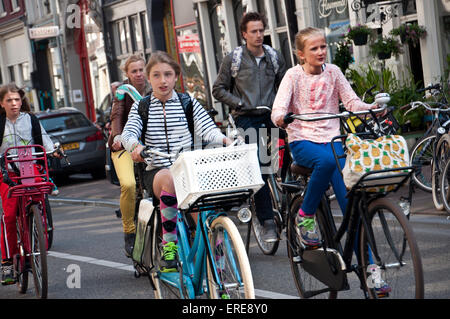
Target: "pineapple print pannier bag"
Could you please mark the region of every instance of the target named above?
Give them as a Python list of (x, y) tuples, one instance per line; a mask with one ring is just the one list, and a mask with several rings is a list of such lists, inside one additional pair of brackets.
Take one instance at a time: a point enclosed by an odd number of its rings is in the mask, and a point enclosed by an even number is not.
[[(347, 154), (345, 166), (342, 171), (345, 184), (348, 189), (352, 188), (365, 173), (386, 169), (406, 167), (409, 166), (409, 155), (406, 141), (401, 135), (393, 135), (383, 136), (376, 139), (362, 139), (354, 134), (349, 134), (346, 139), (345, 143), (347, 150)], [(365, 190), (371, 192), (383, 192), (391, 189), (395, 186), (379, 186), (382, 183), (393, 183), (402, 181), (403, 177), (398, 177), (364, 182), (365, 185), (379, 185)], [(390, 172), (381, 172), (370, 176), (370, 178), (381, 177), (398, 174), (402, 172), (408, 172), (408, 170), (399, 170)]]

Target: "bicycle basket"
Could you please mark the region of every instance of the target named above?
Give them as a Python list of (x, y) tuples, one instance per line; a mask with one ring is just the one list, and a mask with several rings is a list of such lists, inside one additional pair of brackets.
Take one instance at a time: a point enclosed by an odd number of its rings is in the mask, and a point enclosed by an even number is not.
[(182, 153), (175, 162), (170, 169), (173, 177), (179, 208), (186, 209), (192, 204), (202, 195), (233, 190), (237, 190), (252, 189), (255, 193), (264, 184), (261, 175), (257, 153), (257, 148), (256, 144), (251, 144), (232, 147), (228, 147), (194, 151)]
[[(404, 177), (399, 177), (399, 173), (409, 172), (406, 168), (409, 166), (409, 157), (407, 144), (404, 138), (398, 135), (386, 136), (381, 136), (375, 140), (371, 139), (362, 139), (354, 134), (349, 134), (345, 142), (347, 150), (347, 156), (345, 166), (342, 171), (346, 187), (350, 189), (359, 182), (362, 176), (372, 171), (371, 180), (364, 180), (364, 186), (374, 185), (375, 186), (366, 190), (370, 192), (383, 192), (394, 186), (389, 186), (379, 185), (385, 183), (385, 185), (399, 183)], [(382, 170), (395, 169), (384, 172)], [(387, 178), (387, 176), (392, 176), (392, 178)]]

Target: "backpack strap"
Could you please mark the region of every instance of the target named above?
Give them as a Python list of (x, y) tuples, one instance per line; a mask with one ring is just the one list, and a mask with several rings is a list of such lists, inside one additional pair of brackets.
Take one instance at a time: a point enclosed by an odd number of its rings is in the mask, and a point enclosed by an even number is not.
[[(234, 49), (232, 53), (231, 74), (232, 78), (236, 78), (237, 75), (240, 68), (240, 65), (242, 60), (243, 46), (239, 46)], [(271, 62), (273, 66), (275, 74), (278, 73), (279, 67), (278, 56), (276, 50), (271, 47), (272, 46), (266, 45), (264, 43), (263, 47), (265, 51), (268, 55)]]
[(194, 128), (193, 107), (193, 103), (191, 98), (189, 94), (185, 93), (177, 93), (184, 111), (186, 118), (188, 126), (192, 139), (193, 142), (194, 140)]
[(145, 136), (147, 129), (148, 117), (149, 109), (149, 105), (151, 97), (151, 95), (150, 95), (143, 98), (139, 101), (138, 108), (138, 113), (141, 118), (142, 122), (142, 129), (141, 138), (140, 138), (142, 143), (145, 144)]
[(39, 120), (33, 113), (28, 113), (31, 119), (32, 131), (32, 135), (34, 143), (39, 145), (43, 146), (43, 141), (41, 128)]
[(4, 134), (6, 122), (6, 114), (4, 113), (0, 115), (0, 146), (2, 145)]

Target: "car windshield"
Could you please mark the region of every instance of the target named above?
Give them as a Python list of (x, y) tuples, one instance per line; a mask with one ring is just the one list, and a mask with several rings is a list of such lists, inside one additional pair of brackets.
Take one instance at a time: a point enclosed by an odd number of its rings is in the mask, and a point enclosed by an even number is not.
[(59, 116), (44, 118), (40, 119), (40, 122), (44, 128), (48, 132), (52, 132), (78, 128), (91, 126), (90, 121), (82, 114), (65, 114)]

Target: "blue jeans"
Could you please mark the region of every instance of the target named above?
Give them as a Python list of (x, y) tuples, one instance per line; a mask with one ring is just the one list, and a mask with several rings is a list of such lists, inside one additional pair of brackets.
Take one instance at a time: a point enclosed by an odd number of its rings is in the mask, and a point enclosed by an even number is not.
[[(347, 206), (346, 189), (341, 173), (336, 163), (332, 150), (331, 143), (316, 143), (309, 141), (303, 140), (290, 143), (291, 152), (295, 162), (299, 165), (313, 169), (303, 203), (301, 208), (306, 214), (310, 215), (314, 214), (321, 201), (323, 195), (326, 191), (331, 183), (340, 207), (344, 215)], [(334, 145), (337, 155), (343, 155), (343, 150), (341, 142), (335, 142)], [(339, 160), (341, 167), (345, 166), (345, 157)]]

